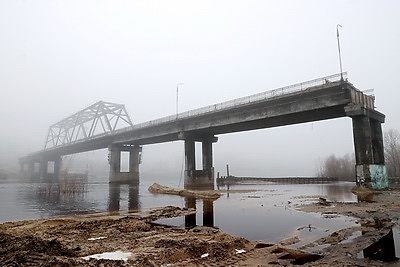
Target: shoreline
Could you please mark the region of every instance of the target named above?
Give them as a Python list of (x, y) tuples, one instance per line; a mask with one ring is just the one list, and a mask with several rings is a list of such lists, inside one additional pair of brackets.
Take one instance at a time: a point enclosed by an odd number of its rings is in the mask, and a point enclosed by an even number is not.
[[(289, 266), (304, 262), (304, 266), (330, 266), (334, 265), (349, 266), (389, 266), (397, 261), (385, 262), (376, 259), (360, 258), (360, 253), (384, 237), (388, 236), (400, 218), (400, 191), (396, 189), (377, 192), (358, 192), (358, 196), (368, 201), (353, 203), (330, 202), (320, 198), (309, 204), (298, 205), (296, 209), (303, 212), (317, 213), (323, 216), (334, 216), (341, 215), (355, 217), (358, 221), (357, 226), (342, 229), (298, 248), (292, 248), (299, 242), (298, 237), (294, 236), (282, 241), (278, 244), (253, 241), (223, 233), (218, 228), (199, 226), (185, 228), (161, 225), (154, 223), (157, 219), (181, 216), (191, 216), (196, 210), (169, 206), (125, 215), (109, 215), (93, 214), (76, 217), (64, 216), (56, 218), (20, 221), (0, 224), (0, 239), (2, 250), (0, 261), (10, 265), (15, 264), (30, 264), (48, 266), (68, 264), (72, 265), (97, 266), (104, 264), (111, 266), (198, 266), (206, 265), (219, 266), (231, 265), (236, 266), (257, 266), (280, 265)], [(86, 259), (82, 257), (113, 251), (132, 253), (124, 260)]]

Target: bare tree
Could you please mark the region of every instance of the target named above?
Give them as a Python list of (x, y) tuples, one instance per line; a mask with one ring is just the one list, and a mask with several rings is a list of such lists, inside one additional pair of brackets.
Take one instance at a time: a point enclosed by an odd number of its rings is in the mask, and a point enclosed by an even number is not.
[(354, 157), (349, 154), (347, 154), (342, 157), (337, 157), (333, 154), (323, 161), (321, 166), (318, 167), (318, 176), (322, 177), (337, 178), (338, 180), (353, 181), (355, 180), (355, 162)]
[(400, 177), (400, 135), (399, 131), (391, 129), (384, 134), (385, 157), (385, 162), (389, 178), (390, 177)]

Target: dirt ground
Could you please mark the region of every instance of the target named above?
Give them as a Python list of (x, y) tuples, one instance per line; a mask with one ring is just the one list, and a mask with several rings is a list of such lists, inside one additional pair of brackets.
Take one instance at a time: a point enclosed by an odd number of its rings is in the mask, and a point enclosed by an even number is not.
[[(357, 226), (340, 230), (295, 250), (287, 248), (299, 239), (295, 237), (283, 241), (279, 244), (261, 243), (232, 236), (221, 232), (215, 228), (197, 226), (192, 228), (162, 226), (154, 223), (156, 219), (194, 214), (195, 210), (176, 207), (165, 207), (123, 216), (113, 216), (99, 215), (33, 220), (0, 224), (0, 261), (2, 266), (293, 266), (297, 265), (310, 266), (399, 266), (400, 262), (394, 261), (386, 262), (373, 257), (361, 258), (357, 256), (363, 250), (365, 255), (384, 253), (381, 249), (371, 253), (374, 244), (390, 235), (393, 224), (399, 220), (400, 210), (400, 190), (391, 190), (376, 192), (365, 190), (358, 190), (360, 203), (334, 203), (321, 198), (314, 198), (311, 204), (298, 206), (297, 209), (306, 212), (317, 212), (324, 216), (334, 216), (341, 214), (358, 218)], [(127, 260), (84, 259), (85, 256), (114, 251), (131, 252)], [(394, 255), (391, 249), (384, 257), (387, 261)]]

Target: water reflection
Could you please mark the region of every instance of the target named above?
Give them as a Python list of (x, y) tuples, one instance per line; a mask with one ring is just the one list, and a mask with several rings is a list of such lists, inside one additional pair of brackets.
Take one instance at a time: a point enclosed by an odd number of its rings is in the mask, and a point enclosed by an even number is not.
[(340, 184), (332, 183), (334, 184), (324, 184), (320, 185), (324, 188), (325, 194), (327, 196), (329, 196), (330, 201), (344, 202), (353, 201), (355, 197), (353, 193), (349, 190), (352, 186), (351, 182), (349, 186), (340, 186)]
[[(351, 196), (350, 190), (355, 184), (309, 185), (280, 185), (276, 184), (260, 185), (236, 185), (229, 188), (233, 191), (243, 190), (250, 193), (231, 193), (228, 198), (227, 193), (216, 201), (197, 199), (171, 195), (154, 195), (148, 192), (148, 187), (154, 182), (154, 178), (142, 179), (139, 184), (109, 184), (107, 177), (89, 180), (88, 184), (76, 186), (72, 183), (67, 183), (65, 190), (61, 189), (55, 184), (30, 184), (26, 183), (0, 184), (0, 195), (4, 198), (0, 201), (1, 221), (31, 219), (55, 216), (60, 215), (99, 212), (107, 212), (111, 214), (127, 214), (132, 211), (169, 205), (173, 206), (193, 208), (197, 210), (197, 214), (172, 219), (166, 223), (170, 225), (189, 226), (202, 225), (220, 228), (224, 232), (249, 239), (270, 242), (277, 242), (296, 235), (305, 242), (309, 242), (320, 237), (320, 235), (327, 235), (344, 227), (354, 226), (354, 220), (338, 219), (326, 219), (316, 215), (298, 212), (293, 207), (304, 200), (298, 196), (323, 196), (332, 201), (333, 197), (341, 198), (345, 201), (356, 201), (355, 196)], [(302, 226), (311, 225), (317, 228), (310, 232), (296, 230)], [(335, 189), (331, 187), (343, 187), (343, 189)], [(342, 198), (338, 195), (343, 194)]]
[[(203, 205), (202, 216), (202, 224), (203, 226), (214, 227), (214, 200), (204, 199), (202, 201)], [(184, 219), (184, 223), (185, 227), (193, 227), (197, 225), (200, 225), (200, 223), (197, 223), (197, 215), (195, 212), (194, 214), (186, 215)], [(185, 200), (185, 207), (187, 208), (191, 208), (197, 210), (196, 199), (197, 198), (191, 197), (186, 197)]]
[[(192, 214), (190, 214), (185, 216), (185, 226), (188, 227), (192, 227), (196, 226), (196, 213)], [(196, 198), (192, 197), (189, 197), (185, 198), (185, 207), (187, 208), (191, 208), (196, 209)]]
[(203, 200), (203, 226), (214, 227), (214, 204), (212, 200), (205, 200), (207, 199)]
[(20, 197), (26, 201), (21, 202), (31, 209), (52, 216), (54, 215), (75, 213), (82, 210), (91, 210), (91, 204), (85, 201), (87, 193), (87, 183), (73, 180), (63, 180), (58, 183), (35, 183), (25, 184), (26, 189)]
[(118, 183), (109, 183), (109, 188), (108, 211), (112, 214), (120, 214), (120, 201), (125, 198), (121, 196), (121, 191), (125, 193), (128, 191), (128, 211), (132, 212), (140, 210), (139, 191), (139, 184), (137, 183), (122, 184)]

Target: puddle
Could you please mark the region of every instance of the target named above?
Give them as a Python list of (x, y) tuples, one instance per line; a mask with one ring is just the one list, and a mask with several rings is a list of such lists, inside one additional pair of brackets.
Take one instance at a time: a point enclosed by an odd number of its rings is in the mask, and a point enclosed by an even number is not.
[[(291, 186), (292, 190), (289, 190), (287, 185), (264, 185), (262, 188), (250, 193), (237, 193), (228, 195), (226, 194), (219, 199), (214, 201), (207, 201), (199, 199), (185, 198), (185, 207), (197, 209), (197, 213), (192, 215), (156, 220), (155, 223), (169, 226), (180, 227), (208, 226), (218, 228), (223, 232), (253, 240), (266, 243), (280, 243), (282, 240), (298, 236), (300, 241), (293, 245), (287, 246), (294, 249), (305, 245), (341, 229), (356, 226), (356, 219), (351, 217), (344, 216), (336, 214), (326, 214), (322, 217), (320, 213), (305, 213), (297, 210), (296, 208), (299, 203), (304, 203), (304, 198), (298, 198), (308, 192), (311, 196), (319, 196), (323, 193), (327, 193), (325, 189), (320, 191), (314, 190), (306, 185), (301, 185)], [(252, 189), (252, 186), (243, 186), (234, 187), (241, 190)], [(341, 200), (356, 201), (355, 199), (350, 197), (346, 199), (342, 197)], [(335, 195), (329, 195), (327, 199), (331, 200)], [(330, 185), (329, 190), (335, 192), (331, 189), (335, 188)], [(313, 199), (315, 203), (315, 197)]]

